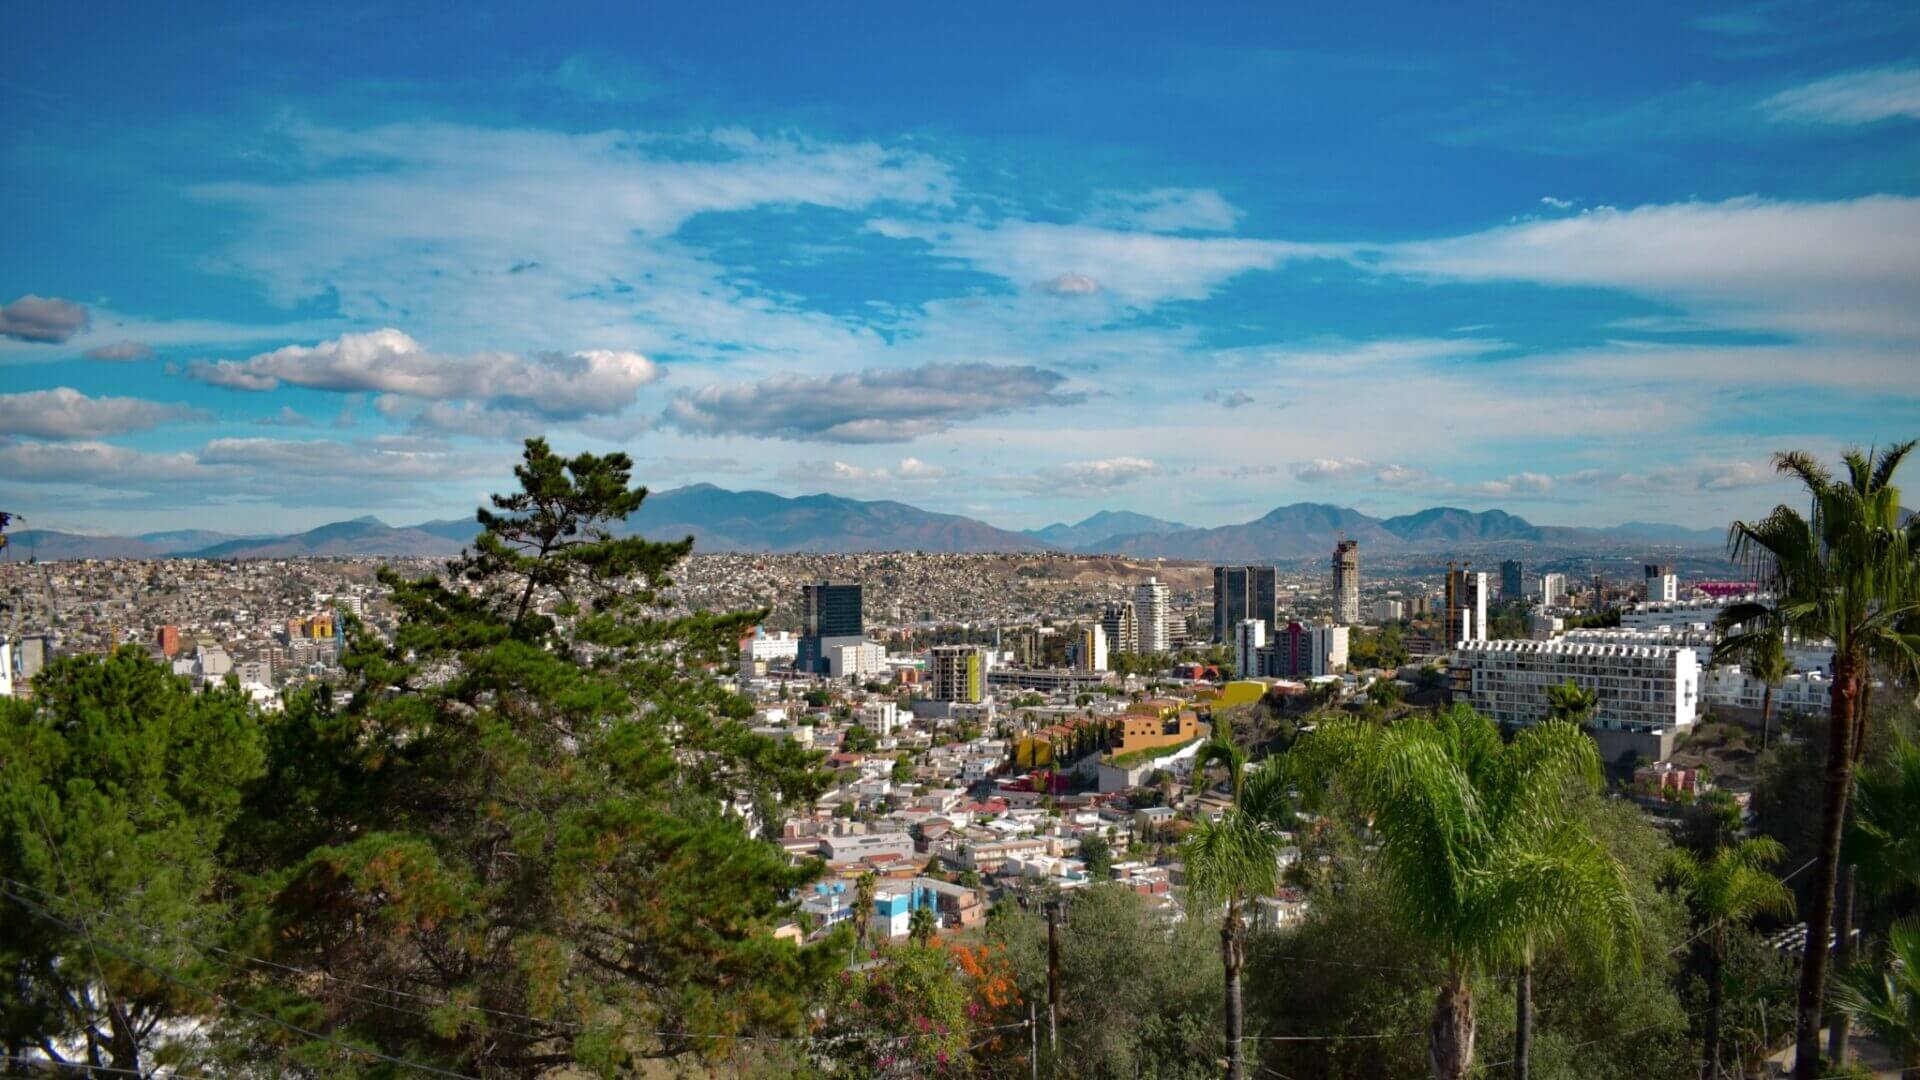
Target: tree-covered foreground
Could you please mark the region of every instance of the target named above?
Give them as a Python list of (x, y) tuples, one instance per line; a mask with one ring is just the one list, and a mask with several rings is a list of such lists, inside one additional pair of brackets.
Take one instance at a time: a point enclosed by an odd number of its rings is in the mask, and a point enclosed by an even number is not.
[[(1052, 951), (1042, 895), (996, 905), (984, 932), (941, 938), (925, 923), (900, 945), (841, 930), (803, 945), (779, 935), (822, 866), (791, 863), (767, 833), (829, 784), (818, 755), (750, 733), (751, 705), (722, 677), (761, 611), (669, 617), (660, 598), (691, 543), (657, 543), (611, 531), (644, 500), (625, 455), (561, 457), (533, 440), (517, 473), (521, 490), (491, 500), (476, 548), (433, 580), (384, 579), (403, 615), (392, 641), (353, 632), (342, 684), (295, 695), (282, 712), (262, 713), (232, 687), (196, 692), (138, 649), (60, 660), (36, 678), (32, 702), (0, 702), (0, 1069), (25, 1075), (30, 1058), (104, 1076), (1151, 1076), (1684, 1078), (1702, 1075), (1709, 1048), (1727, 1075), (1744, 1075), (1795, 1029), (1797, 964), (1762, 945), (1808, 884), (1791, 871), (1820, 854), (1826, 729), (1790, 719), (1763, 761), (1756, 842), (1709, 804), (1673, 831), (1606, 791), (1590, 743), (1564, 721), (1509, 738), (1467, 709), (1325, 722), (1282, 755), (1266, 745), (1208, 747), (1209, 772), (1234, 805), (1186, 839), (1187, 918), (1170, 923), (1117, 883), (1062, 896)], [(1863, 867), (1859, 925), (1911, 952), (1917, 880), (1912, 682), (1888, 664), (1888, 683), (1848, 745), (1868, 791), (1850, 817), (1849, 852)], [(1866, 949), (1836, 997), (1897, 1040), (1904, 985)], [(1310, 913), (1285, 927), (1264, 926), (1259, 902), (1281, 886), (1302, 890)], [(1049, 1024), (1049, 954), (1058, 955), (1058, 1013)]]

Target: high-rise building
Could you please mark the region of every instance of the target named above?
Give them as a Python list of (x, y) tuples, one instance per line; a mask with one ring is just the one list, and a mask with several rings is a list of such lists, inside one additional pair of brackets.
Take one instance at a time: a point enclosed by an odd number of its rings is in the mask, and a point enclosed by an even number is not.
[(1137, 612), (1132, 601), (1121, 601), (1104, 608), (1101, 623), (1110, 653), (1140, 653)]
[(1109, 670), (1110, 660), (1106, 633), (1100, 623), (1087, 623), (1076, 628), (1073, 661), (1074, 667), (1080, 671), (1101, 672)]
[(1348, 662), (1349, 631), (1347, 627), (1329, 624), (1307, 626), (1296, 621), (1290, 623), (1266, 646), (1258, 651), (1256, 674), (1268, 677), (1295, 679), (1319, 677), (1343, 672)]
[(1403, 602), (1396, 599), (1387, 598), (1376, 601), (1371, 610), (1373, 622), (1382, 624), (1400, 620), (1406, 616), (1406, 608)]
[(1489, 588), (1486, 573), (1469, 571), (1470, 563), (1456, 565), (1450, 561), (1444, 588), (1444, 644), (1450, 646), (1455, 642), (1484, 638), (1488, 635), (1487, 608)]
[(988, 662), (986, 648), (975, 645), (944, 645), (932, 647), (929, 659), (929, 697), (936, 701), (978, 703), (984, 700)]
[(1542, 604), (1546, 607), (1551, 608), (1560, 605), (1566, 598), (1566, 576), (1562, 573), (1548, 573), (1543, 575), (1541, 579), (1542, 589)]
[(1267, 639), (1265, 622), (1257, 618), (1246, 618), (1236, 624), (1234, 641), (1235, 651), (1235, 676), (1245, 678), (1260, 674), (1259, 651), (1266, 646)]
[(857, 642), (864, 635), (861, 583), (820, 581), (803, 585), (802, 606), (802, 634), (795, 661), (796, 670), (826, 675), (828, 666), (827, 651), (829, 639), (851, 639), (848, 643)]
[(1270, 633), (1278, 629), (1278, 589), (1276, 568), (1269, 566), (1215, 566), (1214, 571), (1213, 642), (1228, 643), (1233, 640), (1240, 622), (1249, 618), (1261, 619)]
[(1508, 602), (1513, 602), (1523, 599), (1525, 594), (1523, 562), (1509, 559), (1502, 562), (1500, 567), (1501, 581), (1501, 600)]
[(1169, 585), (1158, 581), (1157, 577), (1150, 577), (1148, 581), (1135, 587), (1134, 607), (1138, 624), (1139, 652), (1150, 655), (1169, 652), (1172, 644), (1169, 624), (1171, 617), (1170, 594)]
[(1646, 564), (1644, 568), (1645, 580), (1645, 593), (1643, 599), (1648, 603), (1674, 602), (1678, 600), (1678, 579), (1670, 564)]
[(1360, 596), (1358, 554), (1358, 540), (1342, 539), (1337, 544), (1331, 563), (1333, 576), (1334, 616), (1336, 622), (1344, 624), (1360, 623)]

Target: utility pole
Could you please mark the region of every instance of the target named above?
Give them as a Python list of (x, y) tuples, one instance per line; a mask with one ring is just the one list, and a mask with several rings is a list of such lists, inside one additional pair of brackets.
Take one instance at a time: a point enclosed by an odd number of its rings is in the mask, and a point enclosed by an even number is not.
[(1038, 1080), (1038, 1046), (1037, 1005), (1033, 1002), (1029, 1002), (1030, 1062), (1030, 1080)]
[(1049, 1050), (1057, 1065), (1058, 1057), (1058, 1016), (1060, 1001), (1060, 970), (1057, 926), (1060, 904), (1056, 898), (1045, 902), (1044, 909), (1048, 926), (1048, 990), (1049, 1012)]
[[(1836, 920), (1839, 935), (1835, 947), (1835, 968), (1843, 970), (1858, 961), (1853, 928), (1855, 890), (1857, 866), (1849, 864), (1842, 880)], [(1836, 1068), (1845, 1068), (1849, 1037), (1847, 1012), (1834, 1007), (1829, 1018), (1828, 1058)]]

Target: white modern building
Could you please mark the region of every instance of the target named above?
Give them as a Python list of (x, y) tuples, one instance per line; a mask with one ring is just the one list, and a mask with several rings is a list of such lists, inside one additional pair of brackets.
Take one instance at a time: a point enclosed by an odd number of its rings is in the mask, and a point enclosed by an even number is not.
[(1723, 610), (1732, 605), (1749, 602), (1764, 602), (1772, 598), (1765, 596), (1747, 595), (1738, 597), (1646, 602), (1629, 605), (1621, 611), (1621, 629), (1657, 631), (1661, 630), (1710, 629)]
[(1671, 567), (1663, 564), (1646, 564), (1645, 569), (1645, 579), (1644, 600), (1649, 603), (1673, 603), (1679, 600), (1678, 577), (1673, 572)]
[[(822, 652), (827, 664), (829, 678), (836, 679), (874, 679), (887, 671), (885, 648), (877, 642), (859, 640), (850, 642), (823, 645)], [(826, 639), (833, 642), (839, 639)]]
[(1542, 605), (1548, 608), (1553, 608), (1563, 603), (1567, 597), (1566, 574), (1557, 572), (1543, 575), (1541, 580), (1542, 590)]
[[(1736, 708), (1758, 712), (1765, 701), (1766, 685), (1736, 666), (1724, 665), (1706, 671), (1702, 681), (1702, 701), (1710, 707)], [(1818, 671), (1793, 673), (1773, 689), (1772, 705), (1776, 719), (1784, 711), (1826, 716), (1830, 710), (1831, 681)]]
[(742, 643), (741, 660), (743, 664), (752, 664), (756, 662), (791, 662), (796, 658), (799, 645), (799, 637), (785, 630), (774, 634), (768, 634), (763, 630), (757, 630), (753, 637), (747, 639)]
[(1089, 623), (1079, 627), (1076, 632), (1073, 661), (1077, 670), (1093, 672), (1106, 672), (1110, 666), (1109, 644), (1105, 630), (1100, 623)]
[(1450, 664), (1456, 695), (1464, 690), (1476, 710), (1502, 723), (1526, 725), (1548, 719), (1548, 689), (1571, 681), (1597, 695), (1592, 728), (1634, 732), (1666, 732), (1690, 726), (1696, 717), (1701, 696), (1700, 670), (1693, 650), (1683, 647), (1575, 643), (1566, 641), (1475, 640), (1459, 643)]
[(1405, 606), (1402, 601), (1394, 599), (1382, 599), (1375, 602), (1371, 610), (1372, 620), (1378, 624), (1382, 624), (1399, 620), (1405, 617)]
[(1259, 652), (1266, 644), (1266, 623), (1260, 619), (1245, 619), (1236, 624), (1234, 630), (1235, 662), (1235, 675), (1242, 678), (1259, 674)]
[(863, 702), (858, 709), (858, 715), (860, 722), (880, 739), (891, 738), (898, 723), (899, 711), (897, 702), (891, 699), (875, 697)]
[(1158, 581), (1157, 577), (1150, 577), (1148, 581), (1135, 587), (1134, 608), (1138, 626), (1139, 652), (1151, 655), (1170, 651), (1172, 643), (1169, 628), (1171, 613), (1169, 585)]

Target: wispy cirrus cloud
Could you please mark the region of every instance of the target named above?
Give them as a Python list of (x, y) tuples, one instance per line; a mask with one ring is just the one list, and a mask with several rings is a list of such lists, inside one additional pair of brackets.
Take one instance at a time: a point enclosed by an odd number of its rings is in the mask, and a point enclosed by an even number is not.
[(1112, 491), (1141, 480), (1162, 475), (1165, 469), (1152, 459), (1134, 456), (1120, 456), (1111, 458), (1068, 462), (1035, 470), (1027, 474), (1003, 478), (1004, 485), (1035, 493), (1068, 496), (1095, 495)]
[(1920, 67), (1894, 66), (1842, 73), (1776, 93), (1761, 102), (1759, 108), (1777, 121), (1849, 125), (1862, 125), (1890, 119), (1920, 119)]
[(1519, 281), (1619, 289), (1680, 301), (1727, 325), (1874, 338), (1920, 338), (1920, 317), (1911, 300), (1920, 293), (1920, 198), (1876, 194), (1851, 200), (1790, 202), (1749, 197), (1721, 201), (1646, 205), (1631, 209), (1601, 208), (1575, 216), (1521, 223), (1444, 239), (1394, 245), (1380, 250), (1379, 265), (1386, 270), (1437, 280), (1476, 282)]
[(1074, 405), (1084, 400), (1084, 393), (1063, 389), (1066, 377), (1039, 367), (972, 363), (869, 370), (830, 376), (779, 375), (748, 383), (716, 384), (677, 392), (660, 418), (664, 424), (691, 435), (727, 435), (836, 443), (902, 442), (944, 430), (956, 422), (1035, 408)]

